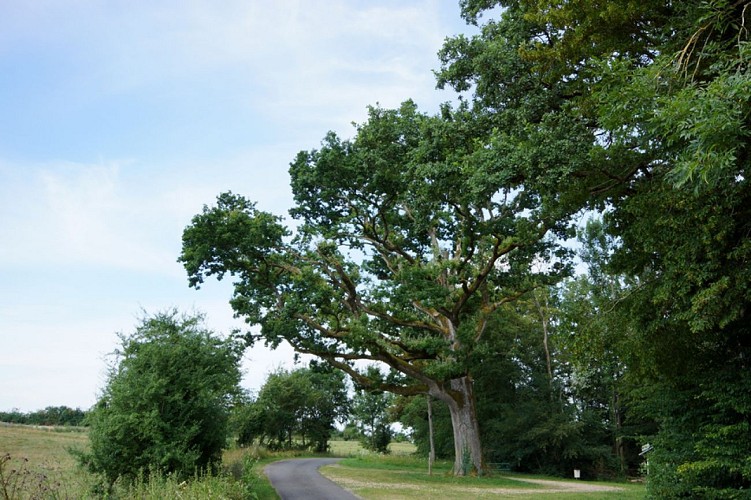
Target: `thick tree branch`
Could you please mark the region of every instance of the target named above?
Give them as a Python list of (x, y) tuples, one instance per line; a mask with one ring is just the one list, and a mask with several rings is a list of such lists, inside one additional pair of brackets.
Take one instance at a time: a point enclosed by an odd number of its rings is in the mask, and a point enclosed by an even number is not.
[(371, 390), (377, 390), (389, 392), (405, 396), (413, 396), (421, 394), (426, 394), (428, 391), (428, 385), (421, 385), (423, 384), (404, 386), (382, 382), (377, 382), (362, 374), (346, 363), (337, 360), (332, 356), (321, 356), (333, 366), (340, 369), (352, 377), (355, 382), (361, 386)]

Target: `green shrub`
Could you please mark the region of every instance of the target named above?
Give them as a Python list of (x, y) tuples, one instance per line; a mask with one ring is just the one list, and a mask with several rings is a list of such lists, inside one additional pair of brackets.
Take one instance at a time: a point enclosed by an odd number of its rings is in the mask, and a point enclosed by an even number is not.
[(201, 327), (201, 316), (179, 316), (175, 310), (146, 318), (131, 337), (121, 336), (122, 349), (118, 354), (118, 363), (112, 368), (102, 396), (89, 415), (91, 448), (89, 452), (78, 452), (79, 460), (92, 472), (103, 475), (110, 486), (120, 478), (126, 482), (158, 472), (182, 480), (192, 477), (199, 471), (210, 472), (216, 470), (228, 439), (228, 416), (233, 397), (239, 393), (241, 347), (234, 339), (222, 340)]

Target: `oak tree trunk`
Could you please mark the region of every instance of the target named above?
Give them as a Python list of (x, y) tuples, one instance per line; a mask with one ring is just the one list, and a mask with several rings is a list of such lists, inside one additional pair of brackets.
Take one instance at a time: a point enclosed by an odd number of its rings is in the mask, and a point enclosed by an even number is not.
[(455, 461), (453, 471), (455, 475), (466, 475), (474, 471), (481, 472), (483, 468), (481, 443), (472, 382), (471, 377), (465, 376), (450, 381), (449, 387), (445, 388), (434, 387), (430, 394), (446, 403), (449, 409), (452, 422), (455, 452)]

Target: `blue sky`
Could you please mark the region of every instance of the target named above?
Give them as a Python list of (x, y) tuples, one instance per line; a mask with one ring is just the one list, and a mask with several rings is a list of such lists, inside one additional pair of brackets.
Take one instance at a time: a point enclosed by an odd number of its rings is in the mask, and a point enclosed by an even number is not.
[[(91, 407), (105, 382), (107, 355), (118, 346), (117, 332), (131, 333), (143, 311), (151, 313), (171, 308), (206, 313), (208, 327), (222, 333), (238, 325), (227, 303), (231, 293), (229, 283), (208, 282), (199, 292), (189, 288), (184, 271), (177, 262), (182, 231), (193, 216), (227, 189), (257, 201), (259, 208), (284, 216), (292, 204), (287, 167), (298, 151), (315, 148), (329, 129), (350, 137), (353, 123), (364, 120), (367, 104), (391, 107), (410, 97), (428, 112), (453, 96), (436, 91), (432, 70), (438, 67), (436, 53), (446, 36), (471, 30), (460, 20), (458, 2), (450, 0), (286, 0), (166, 1), (37, 0), (0, 2), (0, 410), (32, 411), (51, 405)], [(291, 365), (292, 352), (288, 347), (272, 352), (258, 346), (246, 353), (244, 386), (256, 390), (271, 369)]]

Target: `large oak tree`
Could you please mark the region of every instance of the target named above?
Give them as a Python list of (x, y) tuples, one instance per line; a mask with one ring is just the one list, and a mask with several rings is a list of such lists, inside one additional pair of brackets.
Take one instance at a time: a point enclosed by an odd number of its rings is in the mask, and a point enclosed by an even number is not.
[[(229, 192), (219, 196), (216, 205), (195, 216), (184, 233), (181, 259), (195, 288), (208, 276), (235, 276), (232, 308), (251, 325), (260, 325), (247, 339), (263, 339), (274, 346), (286, 339), (299, 353), (315, 354), (351, 375), (360, 385), (405, 395), (427, 393), (447, 404), (453, 425), (456, 473), (483, 466), (472, 373), (467, 361), (486, 336), (489, 318), (504, 304), (514, 300), (538, 286), (556, 281), (567, 270), (566, 251), (553, 242), (567, 231), (564, 206), (550, 191), (557, 169), (541, 183), (534, 182), (540, 170), (530, 169), (531, 161), (502, 160), (482, 136), (471, 113), (461, 106), (457, 109), (444, 108), (438, 117), (419, 113), (413, 103), (405, 102), (398, 110), (370, 109), (368, 122), (357, 126), (354, 139), (344, 140), (329, 132), (319, 149), (300, 153), (289, 168), (295, 204), (289, 213), (300, 222), (293, 233), (277, 216), (258, 210), (253, 202)], [(356, 360), (380, 361), (406, 377), (377, 380), (358, 370)], [(550, 155), (565, 157), (564, 152), (551, 150)]]

